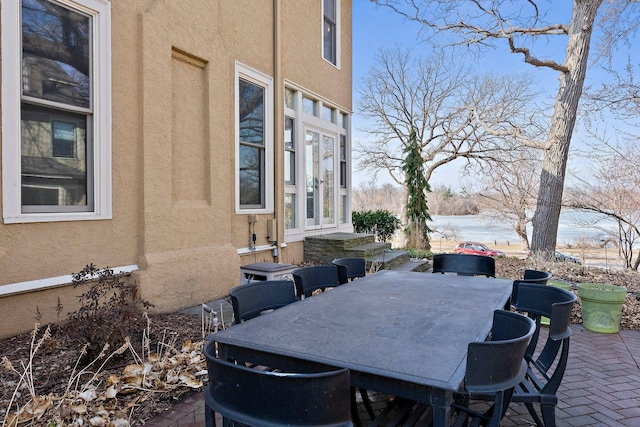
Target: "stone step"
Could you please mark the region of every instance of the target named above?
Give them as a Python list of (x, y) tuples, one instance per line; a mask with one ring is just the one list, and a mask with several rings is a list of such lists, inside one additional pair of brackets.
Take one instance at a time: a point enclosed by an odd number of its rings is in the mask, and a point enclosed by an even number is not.
[(349, 248), (344, 251), (346, 257), (353, 257), (369, 259), (369, 258), (376, 257), (391, 249), (391, 244), (384, 242), (373, 242), (362, 245), (356, 246)]
[(432, 264), (429, 260), (425, 259), (411, 259), (399, 265), (394, 268), (395, 271), (406, 271), (423, 272), (427, 272), (431, 271)]
[(345, 257), (348, 250), (355, 247), (375, 243), (375, 236), (371, 234), (357, 233), (331, 233), (329, 234), (305, 238), (304, 247), (304, 257), (305, 261), (315, 264), (325, 264), (329, 263), (336, 258)]
[(389, 250), (377, 255), (369, 258), (367, 258), (367, 264), (368, 266), (377, 261), (380, 265), (380, 269), (386, 269), (390, 270), (394, 269), (398, 266), (410, 260), (408, 251), (398, 250)]

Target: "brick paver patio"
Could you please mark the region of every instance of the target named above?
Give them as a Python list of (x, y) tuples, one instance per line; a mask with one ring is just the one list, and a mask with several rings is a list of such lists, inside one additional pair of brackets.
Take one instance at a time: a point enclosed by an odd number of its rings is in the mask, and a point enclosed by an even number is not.
[[(558, 394), (559, 402), (557, 409), (557, 427), (612, 426), (640, 426), (640, 332), (630, 331), (621, 331), (616, 334), (604, 334), (588, 331), (581, 325), (572, 325), (573, 333), (571, 340), (569, 363)], [(147, 422), (146, 426), (157, 427), (188, 427), (204, 425), (204, 408), (203, 393), (198, 393), (175, 406), (169, 411)], [(506, 418), (502, 421), (502, 426), (530, 426), (534, 425), (524, 406), (519, 404), (512, 404)]]

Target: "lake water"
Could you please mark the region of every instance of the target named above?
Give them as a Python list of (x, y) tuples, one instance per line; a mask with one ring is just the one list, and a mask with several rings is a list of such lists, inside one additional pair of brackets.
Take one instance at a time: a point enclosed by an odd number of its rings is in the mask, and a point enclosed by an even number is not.
[[(435, 231), (431, 237), (438, 238), (444, 235), (459, 241), (466, 240), (503, 243), (507, 241), (511, 243), (519, 243), (519, 239), (513, 228), (508, 224), (488, 219), (475, 215), (466, 215), (464, 216), (432, 216), (433, 222), (428, 225)], [(573, 244), (582, 239), (587, 239), (597, 242), (608, 237), (603, 229), (613, 231), (617, 229), (615, 222), (594, 214), (579, 212), (563, 212), (560, 217), (557, 240), (558, 245)], [(528, 226), (528, 238), (531, 239), (532, 227)]]

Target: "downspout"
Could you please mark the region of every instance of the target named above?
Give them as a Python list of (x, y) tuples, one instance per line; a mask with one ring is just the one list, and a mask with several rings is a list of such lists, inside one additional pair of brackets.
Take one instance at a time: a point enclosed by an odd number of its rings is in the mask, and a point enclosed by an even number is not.
[(274, 83), (274, 139), (274, 185), (275, 189), (274, 212), (274, 219), (276, 220), (277, 228), (274, 256), (274, 261), (279, 263), (282, 258), (281, 250), (284, 239), (284, 147), (283, 139), (284, 135), (284, 81), (282, 75), (282, 58), (281, 45), (282, 31), (281, 18), (282, 0), (274, 0), (273, 5), (273, 39)]

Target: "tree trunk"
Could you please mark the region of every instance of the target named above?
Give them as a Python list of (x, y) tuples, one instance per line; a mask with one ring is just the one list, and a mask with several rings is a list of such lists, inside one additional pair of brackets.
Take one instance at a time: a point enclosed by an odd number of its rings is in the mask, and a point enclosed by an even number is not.
[(515, 228), (515, 230), (519, 238), (522, 249), (526, 251), (530, 250), (529, 242), (527, 234), (527, 223), (526, 219), (519, 218), (517, 221)]
[[(401, 189), (402, 187), (402, 193), (400, 211), (400, 223), (401, 231), (405, 229), (409, 223), (409, 220), (407, 216), (407, 212), (408, 190), (406, 184), (407, 183), (403, 183)], [(396, 244), (400, 247), (407, 247), (407, 239), (404, 231), (396, 234), (398, 237)]]
[(565, 65), (568, 70), (559, 76), (560, 84), (553, 112), (549, 134), (547, 140), (548, 148), (545, 152), (536, 210), (533, 218), (532, 251), (535, 257), (553, 261), (554, 256), (568, 154), (579, 102), (582, 92), (588, 64), (590, 42), (595, 18), (597, 11), (603, 0), (574, 0), (566, 50)]

